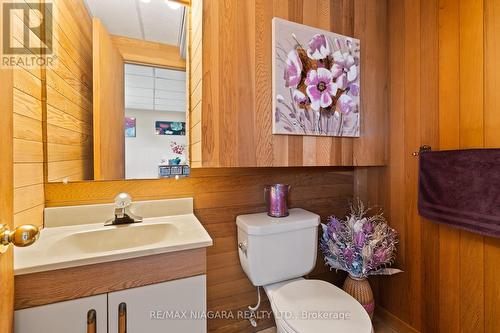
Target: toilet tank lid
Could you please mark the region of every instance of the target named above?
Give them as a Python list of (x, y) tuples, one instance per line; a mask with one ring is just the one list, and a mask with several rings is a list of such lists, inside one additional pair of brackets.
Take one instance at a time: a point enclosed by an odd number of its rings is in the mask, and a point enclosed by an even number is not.
[(238, 227), (245, 231), (245, 233), (253, 235), (262, 235), (286, 232), (296, 230), (317, 227), (320, 222), (320, 216), (316, 214), (300, 208), (294, 208), (289, 210), (289, 214), (287, 217), (277, 218), (268, 216), (267, 213), (261, 213), (241, 215), (237, 217), (236, 222)]

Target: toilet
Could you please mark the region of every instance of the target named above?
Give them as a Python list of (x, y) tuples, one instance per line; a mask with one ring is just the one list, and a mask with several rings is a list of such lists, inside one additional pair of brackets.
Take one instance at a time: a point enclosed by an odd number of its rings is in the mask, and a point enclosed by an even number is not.
[(318, 244), (318, 227), (321, 219), (317, 214), (295, 207), (286, 218), (273, 218), (264, 213), (241, 215), (237, 217), (239, 258), (243, 269), (254, 286), (263, 287), (270, 301), (275, 319), (278, 333), (316, 333), (320, 332), (359, 333), (372, 333), (371, 320), (362, 306), (352, 297), (341, 289), (325, 281), (304, 279), (303, 277), (312, 271), (316, 263)]

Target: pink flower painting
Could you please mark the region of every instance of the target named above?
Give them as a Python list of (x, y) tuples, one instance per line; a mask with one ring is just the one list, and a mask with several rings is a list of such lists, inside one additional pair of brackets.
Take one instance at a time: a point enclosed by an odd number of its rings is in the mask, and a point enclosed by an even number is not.
[(353, 38), (276, 18), (273, 22), (273, 134), (354, 137), (360, 136), (360, 40)]

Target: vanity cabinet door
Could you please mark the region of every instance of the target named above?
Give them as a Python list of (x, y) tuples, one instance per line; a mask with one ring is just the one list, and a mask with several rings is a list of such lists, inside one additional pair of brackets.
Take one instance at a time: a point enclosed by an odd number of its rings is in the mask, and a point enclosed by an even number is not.
[(20, 333), (48, 332), (53, 333), (107, 333), (107, 294), (95, 296), (41, 306), (15, 311), (14, 316), (14, 333)]
[(109, 333), (174, 333), (185, 332), (202, 333), (206, 332), (206, 321), (204, 317), (206, 308), (206, 275), (200, 275), (192, 277), (141, 287), (129, 289), (108, 294), (108, 307)]

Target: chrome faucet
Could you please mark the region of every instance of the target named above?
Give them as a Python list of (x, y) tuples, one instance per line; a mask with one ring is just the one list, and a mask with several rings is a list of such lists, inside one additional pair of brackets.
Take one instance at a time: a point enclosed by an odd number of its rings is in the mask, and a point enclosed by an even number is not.
[(143, 221), (143, 217), (137, 216), (131, 212), (129, 207), (131, 206), (132, 200), (131, 196), (127, 193), (119, 193), (115, 198), (115, 208), (114, 213), (115, 217), (105, 222), (105, 226), (114, 225), (130, 224), (135, 223), (139, 223)]

